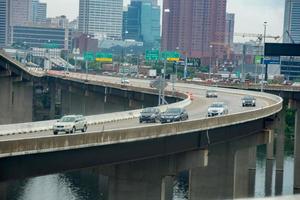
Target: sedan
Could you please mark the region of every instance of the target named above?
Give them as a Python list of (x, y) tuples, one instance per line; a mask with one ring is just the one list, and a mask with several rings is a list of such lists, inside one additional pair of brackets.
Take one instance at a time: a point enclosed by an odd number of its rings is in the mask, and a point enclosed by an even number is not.
[(140, 123), (146, 122), (150, 122), (154, 123), (158, 121), (159, 121), (160, 117), (160, 110), (157, 108), (146, 108), (144, 109), (143, 109), (140, 115), (139, 120)]
[(168, 123), (172, 122), (188, 120), (188, 115), (187, 111), (183, 108), (168, 108), (165, 112), (161, 114), (160, 121), (162, 123)]
[(248, 106), (255, 107), (256, 105), (256, 98), (252, 96), (246, 96), (242, 98), (242, 105), (243, 107)]
[(217, 102), (213, 103), (210, 107), (209, 105), (208, 112), (208, 117), (212, 117), (217, 116), (228, 114), (228, 109), (227, 105), (223, 102)]
[(206, 97), (209, 98), (217, 98), (218, 96), (217, 91), (213, 90), (207, 90), (206, 93)]

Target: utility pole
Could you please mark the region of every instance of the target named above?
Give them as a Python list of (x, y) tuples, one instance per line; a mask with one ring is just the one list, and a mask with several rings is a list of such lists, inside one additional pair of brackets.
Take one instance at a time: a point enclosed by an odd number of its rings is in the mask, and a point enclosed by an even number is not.
[(186, 81), (187, 75), (187, 53), (185, 50), (185, 60), (184, 73), (184, 78)]
[[(264, 89), (263, 86), (264, 83), (263, 78), (263, 67), (262, 67), (261, 76), (261, 91), (262, 93)], [(266, 34), (267, 22), (264, 22), (264, 50), (265, 48), (265, 44)], [(265, 63), (265, 56), (263, 52), (263, 64), (262, 66), (264, 65)], [(265, 75), (267, 75), (267, 69), (268, 71), (267, 66), (266, 64), (266, 70), (265, 68), (266, 72)], [(265, 81), (267, 78), (268, 77), (265, 77)]]
[(210, 47), (210, 60), (209, 73), (209, 79), (211, 79), (211, 75), (212, 61), (212, 51), (213, 45), (208, 46)]

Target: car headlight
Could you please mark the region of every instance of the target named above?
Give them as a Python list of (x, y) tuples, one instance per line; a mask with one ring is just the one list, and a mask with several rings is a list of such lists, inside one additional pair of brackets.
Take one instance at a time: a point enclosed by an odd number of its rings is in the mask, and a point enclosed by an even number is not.
[(252, 100), (252, 103), (255, 103), (255, 100)]
[(174, 117), (176, 118), (176, 119), (181, 117), (178, 115)]
[(242, 103), (245, 103), (245, 100), (243, 100)]

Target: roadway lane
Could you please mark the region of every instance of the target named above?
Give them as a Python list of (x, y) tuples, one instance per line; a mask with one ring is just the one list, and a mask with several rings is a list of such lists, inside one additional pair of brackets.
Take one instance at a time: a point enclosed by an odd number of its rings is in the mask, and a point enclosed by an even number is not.
[[(188, 106), (186, 108), (189, 114), (189, 120), (192, 120), (206, 117), (207, 111), (208, 106), (212, 103), (217, 101), (221, 101), (225, 102), (228, 106), (229, 110), (229, 114), (245, 111), (249, 111), (255, 109), (265, 107), (270, 103), (263, 99), (257, 99), (257, 105), (255, 108), (249, 107), (241, 107), (241, 99), (243, 95), (234, 94), (230, 94), (225, 92), (218, 92), (218, 98), (206, 98), (206, 87), (191, 84), (179, 83), (176, 86), (176, 90), (182, 92), (189, 92), (193, 94), (194, 101)], [(146, 126), (154, 126), (158, 124), (144, 123), (140, 124), (137, 118), (133, 119), (125, 120), (97, 125), (89, 126), (87, 133), (98, 131), (128, 128)], [(0, 141), (30, 138), (39, 137), (48, 137), (53, 135), (52, 131), (45, 131), (41, 132), (22, 134), (6, 136), (1, 136)], [(120, 79), (115, 77), (97, 76), (93, 76), (88, 78), (94, 81), (98, 80), (110, 82), (115, 83), (119, 83)], [(145, 87), (149, 87), (149, 80), (130, 79), (130, 84), (136, 86)], [(77, 78), (83, 75), (71, 74), (72, 78)], [(167, 89), (171, 89), (170, 85)], [(76, 134), (80, 134), (79, 130)]]

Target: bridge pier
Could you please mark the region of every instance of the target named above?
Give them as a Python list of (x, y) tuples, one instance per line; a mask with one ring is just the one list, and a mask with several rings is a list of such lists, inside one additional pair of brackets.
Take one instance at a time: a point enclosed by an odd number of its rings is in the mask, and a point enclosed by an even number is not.
[(255, 195), (255, 187), (256, 169), (256, 159), (257, 147), (255, 146), (256, 147), (251, 147), (249, 150), (249, 167), (248, 172), (249, 180), (248, 187), (249, 185), (248, 193), (248, 197), (254, 197)]
[(300, 102), (298, 101), (294, 101), (293, 107), (296, 109), (295, 122), (295, 128), (294, 145), (294, 193), (300, 193)]
[(0, 85), (2, 86), (0, 92), (0, 104), (1, 108), (0, 117), (0, 124), (7, 124), (12, 123), (12, 114), (13, 116), (12, 109), (12, 102), (13, 86), (10, 77), (1, 77), (0, 80)]
[(172, 200), (173, 198), (174, 177), (181, 171), (190, 169), (196, 167), (204, 167), (207, 163), (207, 150), (198, 150), (189, 152), (156, 158), (131, 162), (122, 164), (119, 164), (111, 166), (99, 167), (97, 171), (103, 178), (103, 175), (108, 177), (108, 200), (122, 200), (124, 199), (137, 200), (143, 199), (148, 200), (156, 199), (165, 200)]
[(7, 199), (7, 183), (3, 182), (0, 182), (0, 199), (3, 200)]
[(266, 163), (265, 180), (265, 196), (271, 196), (272, 192), (272, 183), (273, 175), (272, 177), (273, 172), (274, 154), (274, 133), (273, 129), (268, 129), (267, 132), (269, 132), (269, 141), (267, 144), (266, 159)]
[[(267, 143), (266, 132), (256, 134), (243, 138), (241, 138), (237, 141), (228, 142), (209, 147), (208, 167), (190, 170), (189, 181), (189, 200), (208, 199), (230, 199), (234, 198), (247, 197), (251, 187), (249, 183), (249, 165), (254, 162), (255, 154), (253, 155), (253, 148), (251, 152), (250, 149), (258, 145)], [(249, 160), (249, 151), (253, 156)]]
[(285, 114), (286, 110), (284, 109), (283, 108), (279, 114), (278, 112), (276, 124), (277, 125), (276, 130), (276, 167), (275, 186), (275, 195), (280, 195), (282, 194), (283, 186), (284, 158), (284, 153), (285, 133), (285, 129), (286, 125), (285, 120)]

